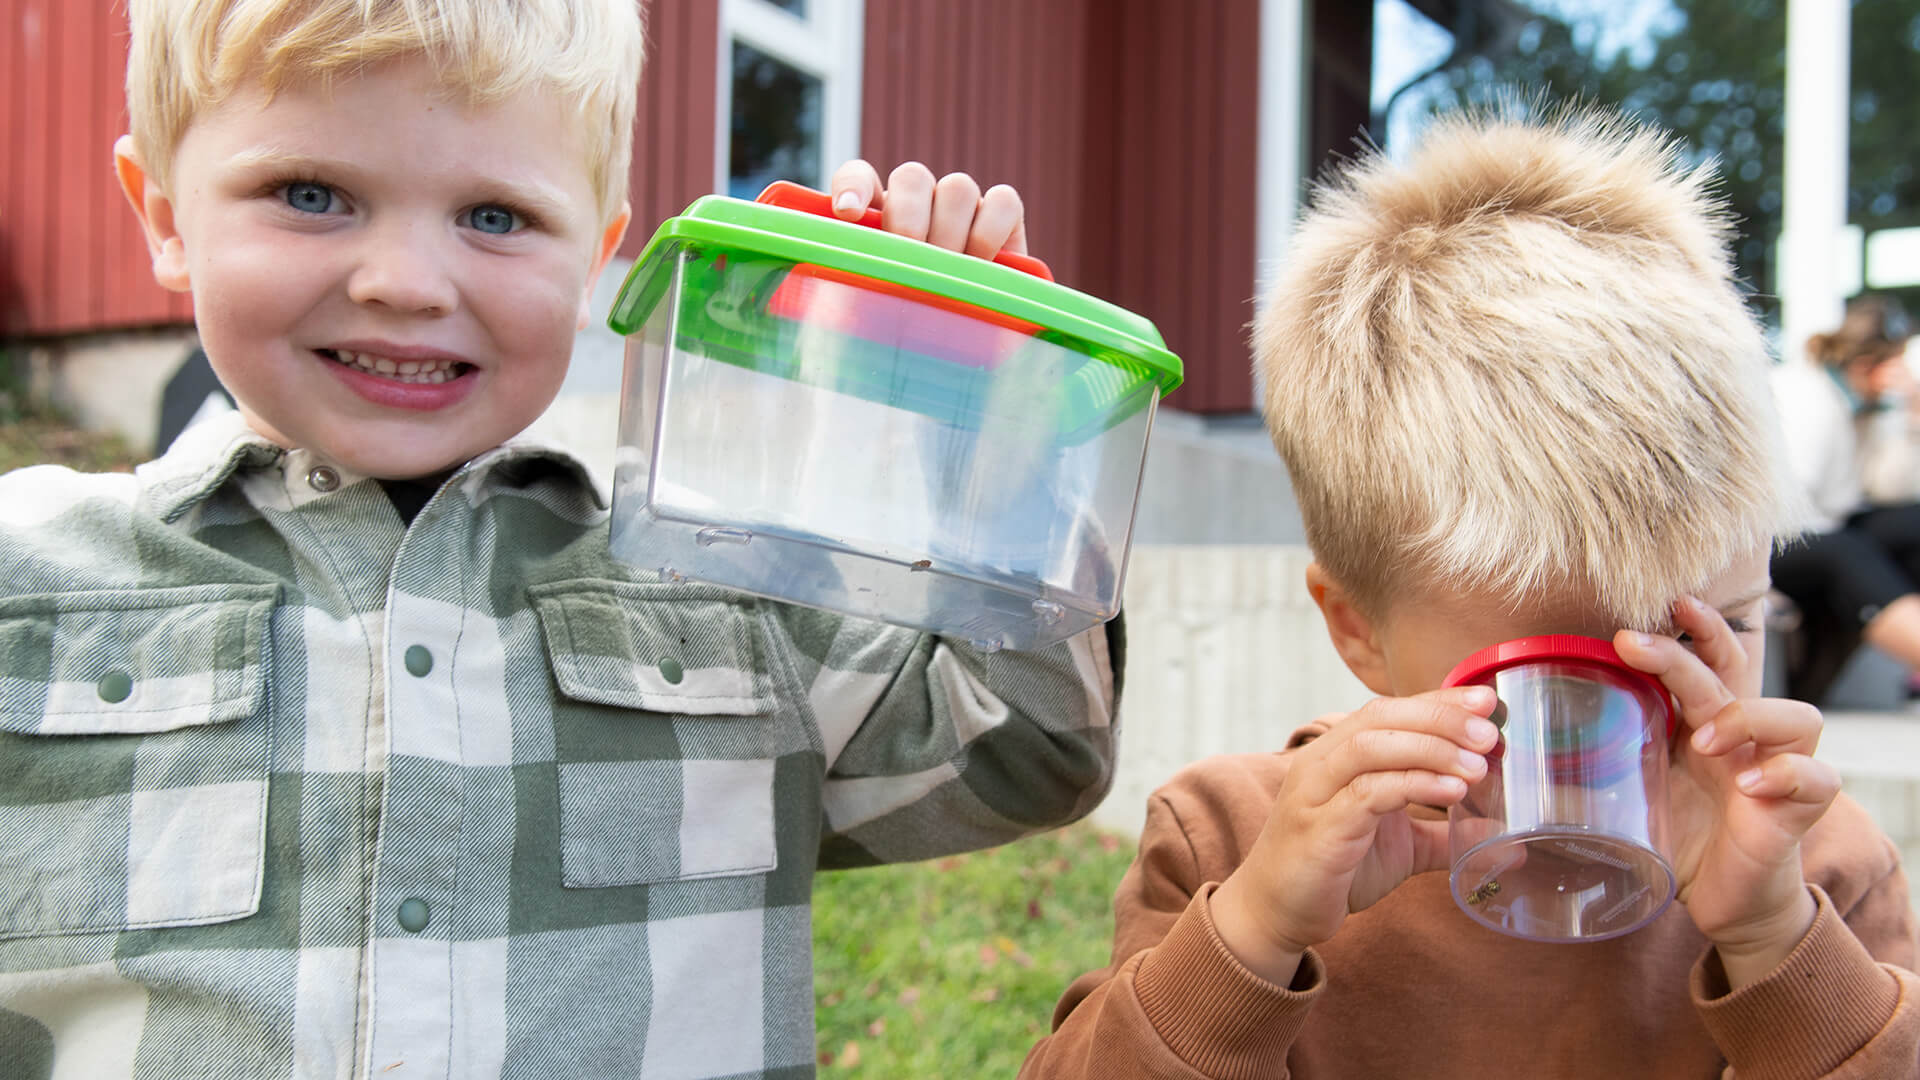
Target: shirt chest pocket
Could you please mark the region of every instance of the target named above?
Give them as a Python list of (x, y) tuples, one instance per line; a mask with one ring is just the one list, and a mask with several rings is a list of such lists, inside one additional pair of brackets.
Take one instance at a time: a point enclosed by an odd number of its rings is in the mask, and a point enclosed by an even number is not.
[(563, 885), (570, 887), (606, 887), (761, 874), (777, 864), (773, 793), (782, 744), (751, 600), (699, 586), (585, 580), (556, 583), (531, 590), (555, 681), (554, 733)]
[(0, 837), (0, 937), (203, 924), (238, 918), (257, 911), (264, 863), (264, 829), (270, 754), (270, 720), (266, 706), (266, 629), (279, 589), (272, 585), (222, 585), (30, 595), (0, 599)]

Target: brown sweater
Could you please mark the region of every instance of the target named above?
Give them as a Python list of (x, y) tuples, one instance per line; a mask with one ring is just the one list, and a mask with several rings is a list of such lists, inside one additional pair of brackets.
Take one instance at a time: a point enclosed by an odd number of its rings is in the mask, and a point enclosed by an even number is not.
[(1267, 983), (1236, 962), (1212, 926), (1207, 897), (1247, 854), (1266, 819), (1292, 758), (1281, 753), (1214, 758), (1186, 768), (1152, 796), (1138, 854), (1116, 893), (1113, 963), (1074, 981), (1055, 1010), (1055, 1032), (1033, 1048), (1020, 1074), (1024, 1078), (1220, 1078), (1508, 1080), (1539, 1078), (1846, 1078), (1900, 1080), (1920, 1079), (1920, 998), (1915, 917), (1894, 847), (1858, 804), (1842, 796), (1803, 841), (1803, 863), (1819, 909), (1813, 928), (1778, 970), (1731, 995), (1715, 957), (1678, 902), (1651, 926), (1622, 938), (1591, 944), (1538, 944), (1500, 935), (1471, 922), (1452, 901), (1445, 872), (1417, 874), (1373, 907), (1349, 917), (1333, 939), (1308, 952), (1291, 988)]

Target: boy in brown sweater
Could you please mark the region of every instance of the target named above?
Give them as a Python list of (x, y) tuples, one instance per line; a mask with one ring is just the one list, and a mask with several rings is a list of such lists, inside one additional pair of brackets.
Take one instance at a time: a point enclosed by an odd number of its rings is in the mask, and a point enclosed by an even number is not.
[[(1281, 753), (1210, 759), (1183, 770), (1152, 797), (1138, 855), (1116, 894), (1113, 963), (1072, 983), (1023, 1077), (1424, 1078), (1610, 1077), (1920, 1077), (1920, 998), (1914, 913), (1893, 846), (1814, 755), (1822, 717), (1806, 704), (1760, 697), (1768, 552), (1798, 514), (1776, 477), (1762, 338), (1734, 283), (1726, 249), (1732, 227), (1704, 169), (1684, 170), (1669, 139), (1587, 113), (1537, 123), (1496, 116), (1440, 121), (1404, 165), (1372, 154), (1318, 193), (1255, 331), (1268, 426), (1289, 468), (1315, 559), (1307, 580), (1338, 653), (1378, 699), (1300, 729)], [(1488, 687), (1439, 688), (1454, 664), (1490, 644), (1551, 632), (1610, 638), (1624, 662), (1661, 680), (1676, 702), (1670, 804), (1678, 901), (1644, 930), (1599, 943), (1547, 944), (1495, 934), (1467, 918), (1449, 894), (1446, 812), (1486, 770), (1497, 738)]]

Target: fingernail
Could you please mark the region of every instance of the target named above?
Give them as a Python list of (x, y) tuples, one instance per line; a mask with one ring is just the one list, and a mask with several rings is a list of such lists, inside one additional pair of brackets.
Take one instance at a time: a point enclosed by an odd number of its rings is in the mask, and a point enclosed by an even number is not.
[(1709, 722), (1695, 731), (1691, 741), (1696, 750), (1705, 751), (1712, 746), (1716, 731), (1714, 722)]
[(1643, 648), (1648, 648), (1653, 646), (1653, 639), (1651, 635), (1641, 632), (1631, 632), (1629, 636), (1634, 645)]
[(1487, 719), (1476, 718), (1468, 722), (1467, 733), (1470, 741), (1477, 745), (1484, 744), (1492, 744), (1497, 737), (1498, 731), (1496, 726)]
[(1485, 763), (1484, 755), (1470, 750), (1462, 749), (1458, 753), (1458, 757), (1462, 765), (1470, 771), (1479, 770)]
[(1467, 688), (1464, 697), (1465, 706), (1471, 709), (1490, 709), (1497, 700), (1493, 688), (1482, 685), (1476, 685)]
[(843, 191), (836, 196), (834, 206), (836, 211), (850, 211), (860, 209), (860, 202), (856, 194), (851, 191)]
[(1753, 768), (1739, 774), (1736, 778), (1736, 785), (1744, 791), (1749, 791), (1758, 785), (1762, 777), (1762, 770), (1758, 768)]

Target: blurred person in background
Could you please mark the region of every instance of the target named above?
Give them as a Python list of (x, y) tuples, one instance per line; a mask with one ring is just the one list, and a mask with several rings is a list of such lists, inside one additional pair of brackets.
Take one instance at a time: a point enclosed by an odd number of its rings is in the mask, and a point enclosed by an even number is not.
[(1892, 298), (1869, 296), (1851, 302), (1838, 328), (1808, 340), (1803, 361), (1787, 360), (1772, 375), (1789, 469), (1810, 506), (1809, 532), (1772, 557), (1773, 586), (1797, 605), (1808, 633), (1799, 663), (1790, 663), (1794, 694), (1813, 700), (1834, 677), (1857, 642), (1864, 640), (1905, 665), (1911, 674), (1920, 671), (1920, 391), (1904, 356), (1911, 327), (1905, 313)]

